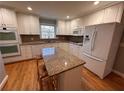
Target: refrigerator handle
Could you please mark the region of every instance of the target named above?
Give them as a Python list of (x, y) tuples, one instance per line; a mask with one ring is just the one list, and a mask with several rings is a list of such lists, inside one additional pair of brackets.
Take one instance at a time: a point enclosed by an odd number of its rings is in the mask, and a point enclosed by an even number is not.
[(97, 33), (96, 30), (93, 34), (93, 36), (91, 46), (91, 50), (95, 49), (94, 48), (95, 38)]

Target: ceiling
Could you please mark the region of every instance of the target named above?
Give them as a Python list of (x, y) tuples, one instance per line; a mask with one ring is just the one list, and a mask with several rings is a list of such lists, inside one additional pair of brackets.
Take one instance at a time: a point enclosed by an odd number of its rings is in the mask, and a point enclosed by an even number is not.
[[(0, 1), (0, 6), (3, 7), (3, 6), (6, 7), (12, 8), (18, 12), (30, 13), (38, 15), (41, 17), (51, 19), (66, 19), (67, 14), (71, 19), (74, 18), (81, 16), (83, 16), (87, 14), (101, 9), (109, 6), (116, 3), (120, 3), (119, 2), (111, 1), (101, 1), (100, 4), (96, 5), (93, 4), (93, 1)], [(27, 6), (33, 7), (32, 8), (33, 10), (31, 11), (27, 10)]]

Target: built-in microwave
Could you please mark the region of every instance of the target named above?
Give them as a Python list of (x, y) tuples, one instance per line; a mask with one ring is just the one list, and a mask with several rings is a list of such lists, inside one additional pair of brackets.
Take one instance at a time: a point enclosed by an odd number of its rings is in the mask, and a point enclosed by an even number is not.
[(13, 44), (4, 44), (0, 45), (0, 50), (3, 57), (14, 56), (20, 55), (20, 48), (18, 43), (16, 44), (17, 43)]
[(83, 32), (82, 34), (83, 30), (83, 28), (76, 28), (74, 29), (73, 30), (73, 35), (76, 36), (83, 36)]
[(18, 34), (16, 30), (17, 29), (11, 28), (3, 28), (5, 29), (0, 29), (0, 44), (4, 44), (8, 43), (6, 44), (11, 43), (17, 43), (18, 41)]

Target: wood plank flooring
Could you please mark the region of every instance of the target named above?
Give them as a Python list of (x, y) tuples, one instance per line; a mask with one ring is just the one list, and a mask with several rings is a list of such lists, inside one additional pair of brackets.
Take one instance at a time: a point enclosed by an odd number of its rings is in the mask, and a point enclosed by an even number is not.
[[(30, 90), (35, 91), (39, 90), (39, 86), (37, 76), (37, 64), (36, 60), (30, 60), (28, 61), (24, 61), (16, 63), (11, 64), (7, 64), (5, 67), (8, 75), (9, 77), (8, 81), (3, 89), (4, 90), (10, 90), (8, 91), (16, 90), (21, 91), (19, 90), (28, 91)], [(114, 90), (124, 90), (124, 79), (117, 75), (113, 73), (112, 73), (106, 77), (106, 78), (102, 80), (95, 75), (91, 72), (85, 68), (83, 68), (82, 71), (82, 86), (84, 90), (109, 90), (107, 91)]]
[(34, 90), (38, 90), (38, 86), (37, 71), (37, 65), (36, 60), (29, 60), (31, 61), (26, 61), (10, 64), (9, 64), (5, 66), (7, 73), (9, 77), (8, 81), (3, 90), (11, 90), (9, 91), (14, 90), (29, 90), (33, 91)]
[(111, 73), (106, 77), (102, 80), (103, 79), (98, 78), (98, 76), (97, 76), (85, 68), (83, 68), (82, 73), (84, 87), (86, 87), (86, 90), (93, 90), (97, 91), (95, 90), (100, 91), (98, 90), (103, 91), (120, 91), (124, 90), (124, 78), (121, 77), (112, 72), (113, 73)]

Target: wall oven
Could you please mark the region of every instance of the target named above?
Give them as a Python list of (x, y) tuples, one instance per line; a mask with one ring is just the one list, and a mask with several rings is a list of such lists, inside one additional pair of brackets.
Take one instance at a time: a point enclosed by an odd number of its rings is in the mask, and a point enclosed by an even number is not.
[(13, 56), (20, 55), (20, 49), (19, 44), (4, 44), (0, 45), (0, 50), (3, 57)]
[(0, 50), (3, 57), (7, 57), (12, 56), (20, 55), (20, 49), (19, 45), (18, 34), (16, 30), (16, 28), (3, 28), (1, 29), (0, 27)]
[(0, 29), (0, 44), (13, 43), (17, 43), (18, 41), (18, 34), (16, 30), (17, 29), (12, 28), (14, 29), (10, 28), (5, 28), (7, 29)]

